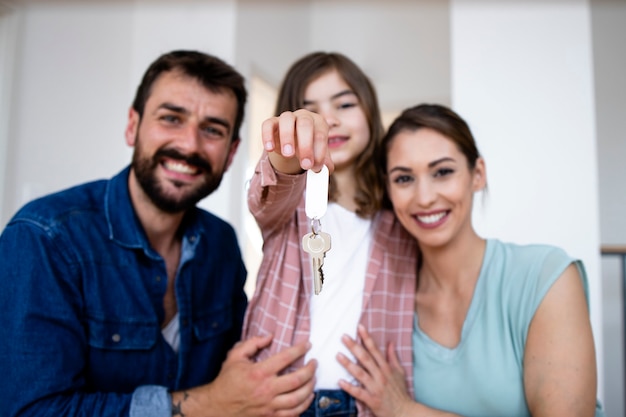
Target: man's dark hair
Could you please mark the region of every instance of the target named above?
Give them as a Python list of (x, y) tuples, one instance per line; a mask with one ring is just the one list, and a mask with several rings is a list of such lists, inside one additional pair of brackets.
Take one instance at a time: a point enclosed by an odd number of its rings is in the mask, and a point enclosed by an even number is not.
[(237, 114), (233, 128), (231, 140), (239, 138), (239, 132), (244, 116), (247, 93), (243, 76), (230, 65), (216, 57), (202, 52), (185, 50), (176, 50), (162, 55), (154, 61), (146, 71), (138, 88), (132, 106), (133, 108), (142, 118), (146, 102), (151, 93), (153, 85), (160, 75), (166, 72), (177, 71), (196, 80), (210, 91), (218, 92), (225, 89), (233, 92), (236, 97), (238, 104)]

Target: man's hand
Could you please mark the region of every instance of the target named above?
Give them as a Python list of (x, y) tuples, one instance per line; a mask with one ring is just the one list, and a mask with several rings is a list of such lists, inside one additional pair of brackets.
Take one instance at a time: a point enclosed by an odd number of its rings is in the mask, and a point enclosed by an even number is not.
[(263, 147), (268, 153), (273, 167), (281, 173), (294, 174), (310, 169), (319, 172), (324, 164), (332, 174), (334, 167), (328, 149), (328, 137), (329, 127), (323, 117), (318, 114), (302, 109), (291, 112), (284, 112), (279, 116), (265, 120), (262, 126), (262, 135)]
[(209, 384), (191, 389), (172, 393), (173, 416), (200, 417), (225, 416), (274, 416), (281, 417), (298, 416), (305, 410), (313, 399), (314, 381), (316, 362), (311, 360), (303, 367), (289, 374), (278, 375), (280, 371), (305, 354), (310, 349), (310, 344), (302, 344), (291, 347), (261, 362), (256, 363), (251, 360), (257, 351), (271, 344), (272, 336), (257, 336), (237, 344), (229, 353), (217, 378)]

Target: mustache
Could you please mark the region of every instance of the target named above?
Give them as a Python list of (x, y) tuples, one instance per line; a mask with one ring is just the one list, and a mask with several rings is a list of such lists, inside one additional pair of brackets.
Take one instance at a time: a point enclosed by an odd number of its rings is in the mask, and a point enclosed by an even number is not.
[(210, 163), (195, 153), (189, 155), (185, 155), (181, 153), (175, 149), (170, 148), (168, 149), (160, 149), (155, 153), (154, 158), (156, 160), (161, 157), (165, 157), (169, 158), (183, 161), (189, 165), (192, 165), (200, 168), (206, 172), (212, 172), (212, 167)]

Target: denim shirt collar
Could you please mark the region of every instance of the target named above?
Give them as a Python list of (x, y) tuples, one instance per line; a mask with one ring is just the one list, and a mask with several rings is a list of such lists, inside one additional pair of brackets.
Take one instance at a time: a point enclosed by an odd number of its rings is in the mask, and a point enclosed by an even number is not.
[(129, 165), (109, 181), (106, 188), (104, 197), (105, 213), (110, 239), (123, 246), (131, 248), (148, 248), (149, 245), (141, 224), (135, 213), (130, 196), (128, 181), (130, 170)]
[[(129, 165), (109, 181), (105, 190), (104, 203), (105, 214), (109, 232), (109, 238), (124, 247), (142, 249), (153, 258), (158, 256), (149, 244), (143, 228), (135, 212), (130, 196), (128, 181), (130, 170)], [(187, 241), (194, 246), (205, 231), (199, 222), (195, 221), (198, 208), (192, 208), (185, 216), (180, 228), (184, 229), (183, 242)]]

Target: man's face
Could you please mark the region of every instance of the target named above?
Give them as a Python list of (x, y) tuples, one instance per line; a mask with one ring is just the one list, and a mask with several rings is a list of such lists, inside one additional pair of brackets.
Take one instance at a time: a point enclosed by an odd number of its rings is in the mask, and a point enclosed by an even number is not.
[(229, 90), (209, 91), (196, 80), (178, 72), (168, 72), (161, 75), (154, 83), (141, 118), (131, 108), (126, 133), (127, 144), (135, 147), (132, 162), (132, 171), (142, 191), (157, 208), (168, 213), (176, 213), (189, 209), (217, 188), (236, 151), (239, 141), (230, 142), (238, 105), (235, 95)]

